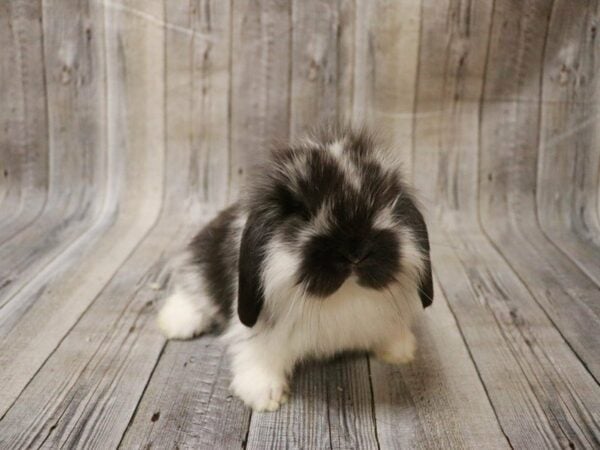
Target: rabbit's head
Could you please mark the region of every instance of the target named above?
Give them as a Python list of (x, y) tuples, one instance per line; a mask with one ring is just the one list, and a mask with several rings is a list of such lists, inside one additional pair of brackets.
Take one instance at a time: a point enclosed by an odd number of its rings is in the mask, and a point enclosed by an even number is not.
[(288, 294), (306, 301), (325, 301), (347, 281), (367, 290), (383, 290), (407, 276), (417, 285), (423, 308), (432, 303), (433, 292), (427, 228), (413, 197), (403, 181), (399, 165), (392, 157), (393, 153), (381, 147), (364, 131), (338, 130), (316, 135), (297, 144), (272, 152), (261, 172), (256, 174), (250, 183), (244, 205), (247, 215), (240, 246), (238, 299), (238, 312), (241, 322), (248, 326), (255, 324), (266, 298), (277, 297), (278, 302), (293, 301), (282, 294), (281, 286), (285, 286)]

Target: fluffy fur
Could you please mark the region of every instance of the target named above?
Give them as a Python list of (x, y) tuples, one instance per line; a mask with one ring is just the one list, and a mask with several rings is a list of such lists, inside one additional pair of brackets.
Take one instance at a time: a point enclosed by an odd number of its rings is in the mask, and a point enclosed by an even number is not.
[(159, 313), (158, 324), (168, 338), (186, 339), (201, 333), (213, 325), (221, 325), (228, 344), (233, 374), (232, 389), (246, 404), (257, 410), (275, 410), (288, 399), (290, 377), (296, 363), (307, 358), (324, 358), (345, 350), (371, 351), (388, 363), (404, 363), (413, 359), (416, 343), (409, 326), (415, 313), (432, 302), (433, 290), (427, 231), (423, 218), (402, 179), (399, 167), (389, 152), (377, 145), (366, 132), (347, 129), (330, 130), (271, 153), (260, 175), (249, 184), (246, 198), (226, 209), (197, 235), (175, 265), (174, 290)]

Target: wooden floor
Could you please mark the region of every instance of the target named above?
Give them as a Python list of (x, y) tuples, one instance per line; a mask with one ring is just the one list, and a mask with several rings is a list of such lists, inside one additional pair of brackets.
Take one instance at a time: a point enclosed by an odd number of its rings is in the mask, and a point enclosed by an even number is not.
[[(397, 0), (226, 1), (106, 0), (72, 1), (14, 0), (0, 3), (0, 380), (0, 448), (323, 448), (519, 448), (600, 448), (600, 84), (599, 3), (595, 0)], [(267, 139), (288, 139), (324, 119), (362, 120), (388, 130), (421, 194), (431, 228), (436, 298), (417, 326), (419, 350), (416, 362), (400, 367), (388, 366), (361, 354), (300, 368), (294, 376), (292, 401), (276, 413), (253, 413), (228, 391), (230, 374), (222, 345), (213, 335), (188, 342), (165, 342), (153, 320), (168, 280), (167, 258), (220, 208), (238, 196), (248, 167), (264, 152)]]

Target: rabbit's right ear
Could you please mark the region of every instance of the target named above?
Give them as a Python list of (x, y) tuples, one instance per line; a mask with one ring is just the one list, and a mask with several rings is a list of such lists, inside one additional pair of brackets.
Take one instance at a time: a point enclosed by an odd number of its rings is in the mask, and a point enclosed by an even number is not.
[(430, 306), (433, 301), (434, 293), (428, 230), (423, 216), (412, 199), (408, 196), (404, 195), (399, 198), (394, 207), (398, 216), (402, 218), (403, 222), (413, 231), (417, 240), (417, 245), (422, 253), (424, 260), (424, 265), (419, 282), (419, 294), (423, 308)]
[(240, 321), (248, 327), (254, 326), (257, 321), (264, 302), (264, 288), (262, 282), (262, 275), (264, 267), (266, 247), (270, 233), (270, 228), (265, 220), (261, 220), (256, 214), (251, 213), (248, 218), (242, 234), (240, 248), (238, 270), (238, 303), (237, 311)]

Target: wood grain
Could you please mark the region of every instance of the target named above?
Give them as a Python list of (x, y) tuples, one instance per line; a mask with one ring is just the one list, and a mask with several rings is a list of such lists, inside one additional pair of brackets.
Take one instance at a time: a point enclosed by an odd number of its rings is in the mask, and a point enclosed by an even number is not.
[(41, 211), (45, 202), (48, 185), (48, 129), (46, 107), (45, 69), (40, 63), (44, 58), (42, 28), (39, 19), (41, 15), (41, 2), (24, 1), (4, 2), (0, 5), (0, 46), (3, 50), (0, 55), (0, 96), (3, 100), (3, 106), (0, 110), (0, 203), (3, 213), (0, 217), (0, 245), (5, 242), (33, 221)]
[(297, 0), (292, 2), (291, 45), (291, 84), (290, 133), (292, 138), (300, 136), (316, 125), (331, 122), (337, 119), (337, 103), (338, 49), (339, 11), (336, 2), (312, 0), (307, 1)]
[(372, 414), (372, 397), (369, 380), (369, 371), (367, 361), (363, 355), (354, 355), (325, 362), (307, 364), (298, 368), (294, 374), (290, 401), (275, 413), (253, 413), (248, 436), (248, 448), (272, 448), (283, 444), (289, 448), (378, 448), (375, 424), (375, 419)]
[[(484, 101), (489, 98), (513, 96), (501, 102), (492, 102), (482, 109), (481, 136), (480, 199), (482, 224), (499, 251), (508, 261), (564, 337), (591, 371), (596, 379), (600, 379), (600, 361), (595, 350), (600, 348), (600, 334), (583, 336), (579, 330), (600, 327), (600, 288), (568, 258), (555, 247), (540, 230), (535, 205), (537, 161), (537, 150), (539, 146), (540, 102), (522, 101), (540, 95), (544, 57), (555, 48), (545, 45), (550, 32), (549, 25), (555, 11), (544, 1), (523, 5), (523, 14), (516, 17), (512, 8), (496, 9), (492, 31), (502, 25), (507, 32), (505, 38), (493, 41), (488, 56), (488, 77), (484, 94)], [(572, 27), (571, 19), (563, 18)]]
[[(598, 78), (597, 74), (600, 48), (597, 44), (595, 34), (599, 14), (597, 2), (590, 2), (585, 10), (576, 15), (570, 15), (570, 2), (557, 1), (549, 25), (541, 90), (541, 107), (536, 200), (540, 224), (544, 231), (596, 284), (600, 284), (600, 225), (598, 205), (600, 154), (597, 150), (599, 141), (598, 128), (600, 121)], [(572, 42), (568, 48), (564, 48), (564, 42)]]
[[(489, 212), (489, 203), (502, 204), (513, 194), (512, 206), (525, 199), (525, 177), (521, 178), (520, 191), (509, 188), (508, 183), (487, 187), (491, 180), (519, 179), (516, 174), (527, 167), (524, 163), (531, 145), (522, 143), (509, 152), (510, 138), (497, 130), (510, 128), (518, 138), (529, 135), (537, 115), (535, 97), (536, 57), (526, 52), (539, 52), (543, 46), (545, 23), (537, 19), (549, 15), (548, 4), (541, 2), (527, 2), (519, 15), (505, 2), (497, 2), (493, 10), (470, 10), (468, 15), (455, 14), (459, 35), (467, 32), (467, 25), (491, 20), (489, 40), (473, 42), (475, 48), (460, 45), (440, 48), (428, 43), (422, 49), (428, 56), (421, 59), (420, 73), (430, 73), (424, 62), (436, 64), (436, 56), (447, 61), (439, 93), (432, 92), (430, 83), (419, 85), (416, 116), (416, 181), (435, 170), (436, 179), (419, 181), (436, 205), (436, 218), (433, 222), (434, 256), (436, 271), (502, 428), (512, 447), (542, 448), (571, 446), (595, 447), (598, 434), (593, 417), (598, 388), (594, 379), (573, 353), (553, 323), (531, 294), (531, 285), (522, 283), (520, 276), (539, 267), (541, 261), (525, 255), (528, 246), (514, 229), (504, 234), (502, 244), (491, 242), (487, 233), (494, 239), (510, 224), (526, 222), (531, 212), (521, 208), (520, 221), (515, 221), (508, 209)], [(482, 74), (482, 83), (464, 85), (463, 73)], [(439, 111), (439, 117), (427, 117), (424, 113), (432, 109)], [(528, 87), (523, 98), (518, 98), (521, 86)], [(480, 105), (462, 99), (482, 98)], [(481, 91), (463, 91), (463, 87)], [(556, 396), (554, 389), (565, 394)], [(510, 78), (515, 85), (507, 85)]]
[[(599, 0), (416, 0), (225, 0), (117, 0), (17, 0), (0, 3), (0, 395), (0, 448), (19, 448), (596, 448), (600, 447), (600, 270), (600, 79), (598, 75), (600, 8)], [(168, 285), (170, 256), (222, 207), (242, 194), (249, 173), (274, 142), (283, 143), (315, 125), (333, 119), (365, 123), (382, 131), (393, 144), (421, 195), (431, 234), (437, 299), (415, 326), (420, 348), (414, 363), (394, 368), (360, 353), (302, 366), (295, 372), (291, 401), (275, 413), (253, 413), (228, 391), (231, 376), (222, 341), (212, 335), (188, 342), (166, 342), (154, 325), (154, 315)]]
[(103, 126), (104, 122), (104, 74), (94, 68), (104, 66), (102, 45), (103, 27), (97, 8), (78, 5), (74, 2), (66, 2), (51, 8), (44, 5), (44, 57), (47, 87), (49, 189), (42, 213), (0, 247), (0, 279), (9, 280), (0, 287), (0, 306), (4, 312), (0, 329), (2, 334), (13, 326), (22, 311), (30, 305), (26, 298), (17, 296), (21, 290), (35, 282), (46, 266), (72, 248), (98, 217), (105, 192), (105, 151)]
[[(165, 12), (166, 21), (176, 28), (167, 30), (166, 110), (171, 112), (171, 117), (167, 116), (167, 191), (162, 222), (165, 232), (175, 222), (189, 223), (184, 241), (190, 238), (206, 220), (215, 215), (215, 205), (219, 206), (223, 193), (227, 193), (227, 128), (221, 132), (205, 127), (201, 129), (203, 133), (199, 135), (195, 123), (219, 124), (227, 121), (229, 86), (222, 81), (228, 70), (229, 32), (231, 11), (225, 1), (194, 2), (184, 7), (171, 3)], [(205, 336), (192, 343), (171, 342), (167, 344), (121, 443), (121, 448), (139, 448), (149, 446), (163, 448), (188, 448), (233, 447), (245, 440), (251, 413), (239, 400), (233, 398), (228, 390), (230, 377), (222, 343), (214, 337)], [(189, 72), (203, 73), (200, 85)], [(181, 199), (185, 199), (187, 211), (181, 208)], [(212, 162), (209, 168), (204, 167), (207, 160)], [(188, 105), (183, 110), (181, 104)]]
[[(349, 363), (337, 361), (324, 366), (312, 365), (300, 368), (294, 378), (291, 402), (275, 414), (254, 414), (251, 420), (247, 443), (248, 448), (261, 448), (278, 447), (282, 441), (292, 448), (376, 448), (373, 418), (371, 416), (372, 400), (367, 359), (360, 357)], [(292, 2), (292, 55), (290, 117), (290, 128), (291, 138), (299, 136), (310, 127), (341, 117), (345, 114), (337, 110), (338, 96), (350, 95), (347, 90), (339, 91), (337, 87), (337, 61), (350, 53), (353, 43), (350, 39), (338, 40), (337, 36), (346, 25), (341, 23), (337, 5), (331, 1)]]
[(238, 446), (246, 437), (250, 415), (250, 410), (244, 406), (240, 400), (232, 396), (228, 388), (231, 379), (223, 346), (215, 336), (206, 336), (190, 343), (174, 342), (168, 343), (154, 372), (133, 420), (121, 444), (121, 448), (145, 448), (149, 447), (166, 448), (182, 447), (189, 448), (221, 448)]
[(406, 171), (410, 173), (412, 166), (411, 142), (412, 138), (412, 120), (418, 59), (419, 31), (421, 3), (410, 0), (393, 1), (383, 0), (367, 1), (356, 1), (356, 39), (355, 43), (353, 109), (352, 120), (357, 123), (363, 123), (377, 130), (394, 143), (401, 159), (405, 163)]
[(232, 5), (232, 20), (230, 126), (230, 199), (237, 198), (246, 176), (248, 169), (253, 167), (267, 152), (272, 144), (285, 142), (289, 139), (290, 125), (291, 18), (292, 14), (291, 3), (279, 0), (236, 0)]
[[(107, 70), (110, 87), (123, 94), (115, 97), (109, 96), (107, 109), (116, 113), (124, 105), (137, 110), (135, 117), (141, 119), (119, 129), (109, 124), (107, 135), (109, 151), (103, 152), (109, 163), (110, 176), (106, 180), (106, 199), (96, 221), (57, 258), (45, 266), (2, 310), (3, 338), (0, 342), (2, 364), (0, 377), (7, 386), (0, 394), (0, 411), (5, 412), (26, 384), (102, 290), (155, 222), (159, 214), (163, 188), (162, 184), (164, 165), (164, 147), (147, 145), (148, 133), (142, 132), (155, 116), (155, 112), (136, 99), (143, 96), (146, 105), (152, 97), (146, 94), (148, 89), (160, 94), (161, 90), (152, 89), (137, 78), (128, 81), (121, 76), (123, 67), (133, 70), (137, 67), (141, 76), (149, 66), (142, 64), (136, 67), (136, 62), (122, 53), (114, 52), (115, 61), (110, 61)], [(121, 16), (110, 9), (95, 12), (103, 17), (105, 12), (113, 27), (117, 27)], [(120, 32), (108, 27), (106, 40), (109, 48), (121, 39)], [(142, 40), (149, 40), (159, 29), (150, 28), (149, 37), (142, 28), (132, 27)], [(134, 130), (138, 127), (137, 140), (122, 134), (125, 129)], [(162, 133), (161, 120), (152, 129), (152, 133)], [(162, 97), (157, 96), (154, 101), (162, 105)], [(34, 328), (37, 334), (30, 335)], [(146, 114), (153, 116), (144, 118)]]
[(151, 302), (159, 293), (150, 286), (158, 282), (161, 266), (149, 257), (161, 248), (155, 243), (147, 241), (106, 289), (69, 334), (21, 395), (18, 402), (2, 419), (2, 438), (3, 446), (14, 448), (35, 446), (80, 448), (104, 446), (110, 448), (116, 447), (141, 394), (164, 343), (164, 338), (157, 333), (154, 324), (155, 309)]
[(477, 448), (484, 441), (486, 448), (508, 448), (509, 444), (503, 435), (493, 409), (488, 400), (476, 369), (464, 345), (460, 330), (446, 302), (443, 290), (437, 285), (435, 302), (424, 318), (417, 323), (416, 332), (418, 343), (418, 355), (413, 363), (403, 366), (391, 366), (372, 359), (371, 366), (378, 437), (382, 448)]

